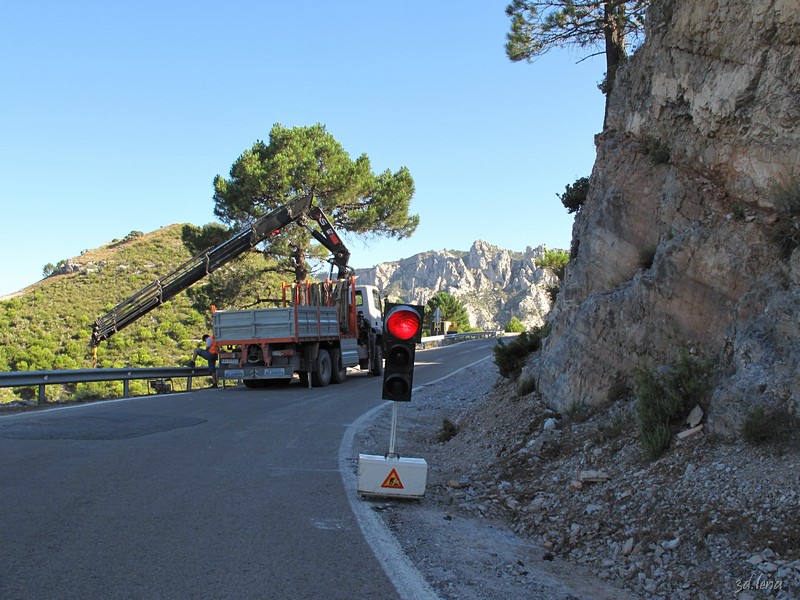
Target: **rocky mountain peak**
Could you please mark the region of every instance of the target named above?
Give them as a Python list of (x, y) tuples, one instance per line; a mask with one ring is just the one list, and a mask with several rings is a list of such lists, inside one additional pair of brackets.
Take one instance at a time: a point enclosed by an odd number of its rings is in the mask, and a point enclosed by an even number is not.
[(552, 305), (549, 289), (560, 282), (550, 269), (539, 266), (546, 250), (545, 246), (529, 247), (522, 253), (509, 251), (477, 239), (467, 253), (444, 250), (421, 253), (399, 261), (379, 264), (369, 269), (356, 270), (360, 283), (372, 284), (388, 291), (391, 297), (414, 303), (424, 304), (440, 291), (448, 292), (464, 304), (473, 327), (490, 330), (502, 328), (512, 317), (516, 317), (528, 328), (540, 326)]

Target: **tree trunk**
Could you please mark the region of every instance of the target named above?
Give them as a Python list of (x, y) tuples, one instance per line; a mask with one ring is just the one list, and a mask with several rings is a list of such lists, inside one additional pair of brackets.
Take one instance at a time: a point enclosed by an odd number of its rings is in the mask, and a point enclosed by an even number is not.
[(306, 260), (306, 251), (302, 248), (296, 247), (292, 254), (292, 259), (294, 263), (295, 278), (296, 282), (301, 282), (306, 280), (308, 276), (308, 272)]
[(606, 79), (604, 89), (605, 97), (605, 104), (603, 129), (605, 129), (607, 122), (609, 97), (614, 86), (616, 74), (620, 64), (624, 59), (626, 55), (624, 26), (626, 15), (626, 9), (625, 2), (621, 0), (608, 0), (604, 5), (604, 28), (606, 63)]

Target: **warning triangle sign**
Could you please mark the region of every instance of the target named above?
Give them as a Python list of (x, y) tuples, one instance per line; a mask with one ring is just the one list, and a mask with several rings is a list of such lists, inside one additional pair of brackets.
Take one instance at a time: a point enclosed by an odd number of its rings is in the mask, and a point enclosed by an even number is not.
[(403, 489), (404, 487), (397, 473), (396, 469), (393, 468), (381, 486), (381, 488)]

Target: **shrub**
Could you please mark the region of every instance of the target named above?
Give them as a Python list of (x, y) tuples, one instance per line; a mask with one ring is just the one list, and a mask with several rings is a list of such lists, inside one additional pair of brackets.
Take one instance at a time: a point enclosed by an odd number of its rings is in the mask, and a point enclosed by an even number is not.
[(552, 269), (559, 278), (563, 278), (564, 271), (570, 259), (570, 256), (568, 252), (561, 250), (545, 250), (545, 254), (542, 260), (538, 264), (542, 267)]
[(750, 409), (746, 417), (741, 432), (744, 441), (752, 445), (763, 445), (792, 439), (793, 432), (797, 429), (798, 419), (785, 410), (774, 408), (766, 410), (761, 406)]
[(766, 413), (762, 407), (756, 407), (748, 412), (742, 428), (742, 437), (748, 443), (754, 445), (762, 444), (769, 439), (773, 431), (773, 429), (767, 417)]
[(667, 164), (670, 160), (670, 150), (666, 143), (659, 139), (651, 137), (647, 139), (647, 152), (649, 156), (654, 164)]
[(670, 369), (663, 374), (641, 367), (634, 372), (634, 387), (640, 424), (640, 439), (647, 455), (652, 459), (658, 458), (668, 447), (673, 432), (677, 431), (679, 427), (696, 404), (704, 405), (710, 386), (710, 363), (692, 357), (685, 351), (681, 351), (679, 358)]
[(444, 418), (442, 423), (442, 427), (439, 433), (439, 441), (443, 443), (448, 441), (454, 437), (458, 432), (458, 428), (453, 422), (446, 418)]
[(640, 438), (645, 454), (652, 460), (656, 460), (666, 449), (669, 445), (672, 435), (672, 430), (668, 425), (662, 424), (656, 424), (653, 428), (646, 431), (642, 431)]
[(536, 378), (532, 376), (527, 376), (520, 379), (518, 383), (516, 392), (518, 396), (525, 396), (537, 390)]
[(128, 233), (122, 241), (125, 242), (131, 241), (139, 238), (145, 235), (144, 234), (143, 232), (138, 230), (132, 230), (132, 231)]
[(566, 185), (564, 194), (556, 194), (559, 198), (564, 206), (570, 214), (579, 212), (588, 195), (589, 187), (589, 177), (582, 177), (577, 180), (571, 185)]
[(504, 332), (515, 333), (521, 333), (525, 331), (525, 327), (519, 320), (517, 317), (512, 317), (509, 321), (504, 327)]
[(523, 332), (513, 340), (507, 344), (502, 339), (493, 347), (494, 360), (502, 377), (512, 379), (518, 377), (530, 353), (541, 350), (542, 340), (549, 332), (549, 325), (535, 329), (531, 332)]

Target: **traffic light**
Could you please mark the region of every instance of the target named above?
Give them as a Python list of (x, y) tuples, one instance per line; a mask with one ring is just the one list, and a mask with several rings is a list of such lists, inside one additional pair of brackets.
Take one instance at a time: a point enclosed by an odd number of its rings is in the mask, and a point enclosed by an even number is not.
[(385, 365), (382, 398), (387, 400), (402, 401), (410, 401), (413, 384), (413, 375), (416, 344), (421, 340), (423, 317), (423, 306), (389, 303), (385, 304), (383, 331), (383, 342)]

